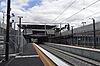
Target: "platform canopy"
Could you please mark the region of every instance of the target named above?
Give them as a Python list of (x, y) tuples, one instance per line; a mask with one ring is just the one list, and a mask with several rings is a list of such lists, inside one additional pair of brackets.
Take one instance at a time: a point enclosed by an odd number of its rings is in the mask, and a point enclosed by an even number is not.
[(18, 24), (18, 28), (19, 27), (22, 29), (46, 29), (44, 28), (48, 29), (51, 29), (57, 26), (55, 25), (32, 25), (22, 24), (20, 27)]

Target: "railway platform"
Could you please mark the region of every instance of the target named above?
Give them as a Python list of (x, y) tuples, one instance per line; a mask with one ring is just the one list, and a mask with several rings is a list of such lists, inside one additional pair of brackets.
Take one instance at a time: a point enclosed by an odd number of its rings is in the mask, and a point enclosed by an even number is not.
[(19, 55), (18, 55), (11, 59), (7, 62), (5, 63), (1, 63), (1, 65), (0, 66), (44, 66), (39, 56), (35, 50), (32, 46), (32, 44), (27, 44), (27, 45), (23, 47), (23, 53)]
[(23, 47), (23, 51), (22, 51), (20, 55), (20, 53), (16, 55), (15, 53), (15, 57), (13, 54), (13, 56), (9, 61), (5, 62), (1, 62), (0, 65), (1, 66), (71, 66), (69, 65), (65, 62), (63, 61), (59, 58), (54, 55), (46, 50), (40, 46), (34, 43), (30, 43), (28, 44)]

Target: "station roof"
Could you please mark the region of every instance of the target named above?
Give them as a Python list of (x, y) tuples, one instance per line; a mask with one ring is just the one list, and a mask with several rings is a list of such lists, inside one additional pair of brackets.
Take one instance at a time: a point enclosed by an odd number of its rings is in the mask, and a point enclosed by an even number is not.
[(18, 28), (19, 27), (22, 29), (45, 29), (46, 26), (46, 29), (51, 29), (57, 26), (55, 25), (30, 25), (22, 24), (20, 27), (18, 24)]
[(42, 37), (47, 37), (47, 35), (38, 35), (28, 34), (30, 35), (25, 35), (23, 36), (33, 37), (37, 38)]

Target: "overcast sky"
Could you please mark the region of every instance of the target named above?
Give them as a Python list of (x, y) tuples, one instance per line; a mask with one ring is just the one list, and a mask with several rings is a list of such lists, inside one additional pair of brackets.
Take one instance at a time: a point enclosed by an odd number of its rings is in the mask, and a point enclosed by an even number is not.
[[(100, 0), (11, 0), (11, 13), (13, 13), (17, 16), (23, 16), (23, 17), (22, 21), (25, 22), (41, 23), (61, 23), (59, 22), (64, 23), (68, 23), (70, 24), (79, 27), (77, 26), (82, 26), (81, 22), (86, 21), (88, 25), (89, 24), (92, 23), (92, 20), (88, 19), (91, 18), (95, 18), (97, 22), (98, 20), (99, 22), (100, 14)], [(0, 0), (0, 21), (2, 21), (2, 12), (5, 12), (6, 14), (6, 8), (7, 0)], [(15, 17), (11, 19), (15, 19), (15, 21), (18, 21), (17, 17)], [(88, 6), (90, 7), (87, 7)], [(78, 14), (75, 14), (76, 13)], [(74, 14), (76, 15), (73, 15)]]

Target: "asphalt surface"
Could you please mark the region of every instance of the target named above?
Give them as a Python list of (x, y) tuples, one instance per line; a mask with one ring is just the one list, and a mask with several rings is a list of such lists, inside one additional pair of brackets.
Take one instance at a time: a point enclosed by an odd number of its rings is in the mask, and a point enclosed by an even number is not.
[(13, 60), (8, 64), (5, 66), (43, 66), (43, 64), (40, 59), (39, 57), (34, 58), (34, 57), (30, 58), (18, 58)]
[(23, 55), (38, 55), (34, 48), (33, 48), (32, 44), (28, 44), (24, 46), (23, 49)]
[[(23, 54), (19, 55), (21, 57), (16, 58), (18, 57), (13, 58), (8, 62), (4, 65), (1, 64), (0, 66), (44, 66), (40, 58), (33, 47), (32, 44), (28, 44), (24, 46), (23, 49)], [(28, 57), (28, 56), (32, 56), (33, 57)], [(24, 56), (25, 56), (25, 57), (24, 58)]]

